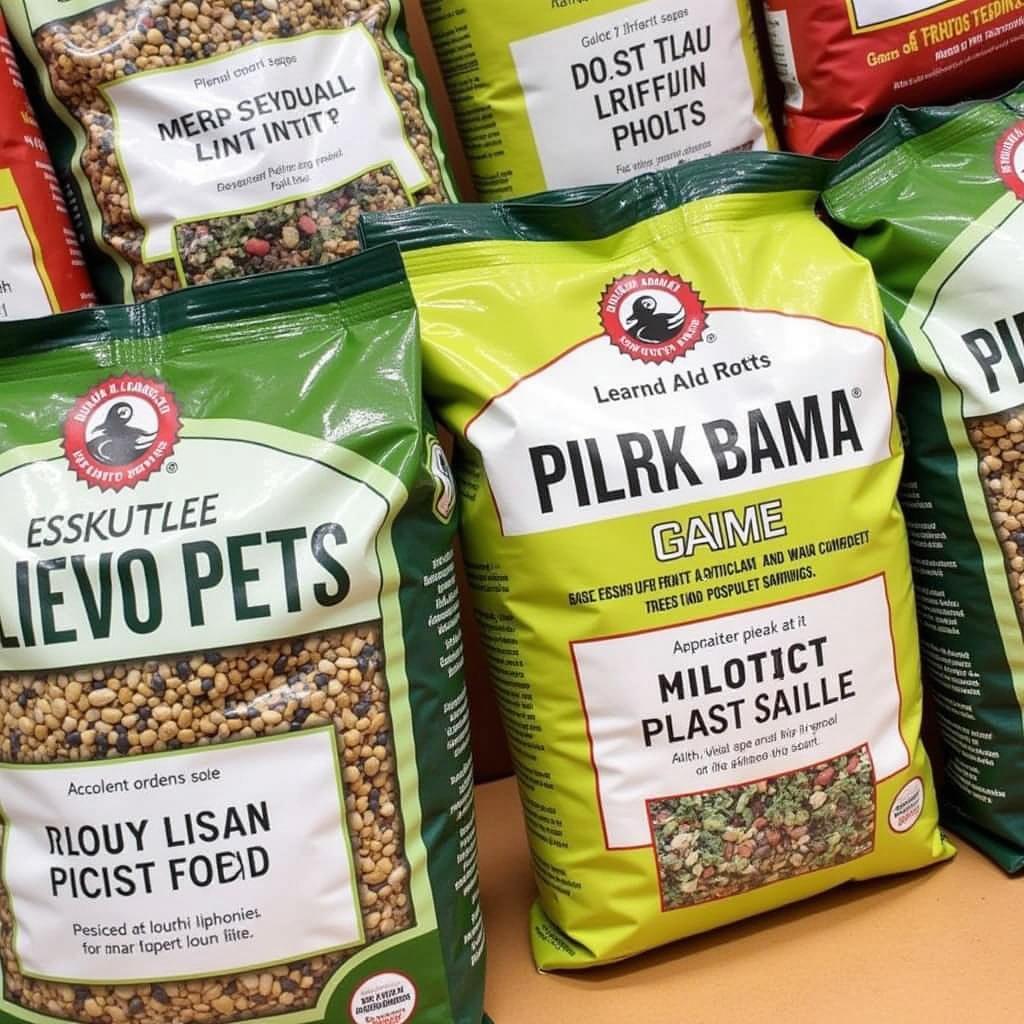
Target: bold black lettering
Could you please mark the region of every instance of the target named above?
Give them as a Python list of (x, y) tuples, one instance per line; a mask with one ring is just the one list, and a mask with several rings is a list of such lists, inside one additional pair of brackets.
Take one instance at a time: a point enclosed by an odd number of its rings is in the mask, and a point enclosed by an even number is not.
[(280, 543), (281, 549), (287, 609), (291, 613), (301, 612), (302, 608), (297, 569), (297, 564), (295, 546), (297, 541), (306, 539), (308, 533), (304, 527), (283, 530), (269, 531), (266, 535), (267, 543)]
[(545, 445), (531, 448), (529, 452), (541, 511), (546, 514), (553, 511), (553, 503), (551, 497), (551, 487), (565, 479), (567, 471), (566, 461), (560, 448), (552, 445)]
[(596, 498), (599, 503), (607, 503), (622, 500), (627, 496), (624, 489), (609, 490), (600, 450), (597, 440), (589, 437), (585, 443), (594, 481)]
[(655, 429), (654, 434), (664, 466), (666, 483), (669, 490), (676, 490), (680, 487), (678, 475), (681, 471), (690, 485), (698, 486), (702, 482), (682, 451), (686, 430), (685, 426), (676, 426), (673, 431), (671, 442), (663, 429)]
[(844, 447), (847, 443), (853, 451), (860, 452), (864, 449), (858, 433), (854, 416), (846, 392), (842, 390), (832, 392), (833, 408), (833, 456), (842, 456)]
[(995, 393), (999, 391), (998, 379), (992, 368), (1002, 361), (1002, 355), (995, 339), (989, 331), (982, 329), (978, 329), (961, 336), (964, 343), (983, 371), (990, 393)]
[(737, 444), (739, 435), (735, 425), (729, 420), (721, 419), (705, 424), (703, 429), (717, 465), (720, 480), (736, 479), (745, 473), (747, 466), (747, 456)]
[(113, 556), (109, 553), (101, 553), (98, 559), (98, 599), (87, 569), (87, 558), (83, 555), (72, 555), (71, 564), (82, 599), (89, 625), (91, 634), (94, 639), (108, 639), (111, 632), (113, 595), (111, 564)]
[(794, 466), (798, 464), (798, 451), (804, 462), (811, 462), (815, 456), (820, 459), (827, 459), (829, 452), (822, 420), (820, 405), (817, 396), (812, 395), (804, 397), (802, 420), (797, 414), (792, 402), (785, 401), (775, 404), (782, 431), (783, 440), (789, 465)]
[(37, 563), (36, 572), (40, 620), (42, 628), (43, 643), (47, 645), (74, 642), (77, 638), (77, 632), (73, 629), (57, 629), (53, 610), (65, 603), (63, 592), (54, 590), (52, 586), (51, 573), (66, 569), (67, 560), (62, 557), (44, 560)]
[[(217, 546), (212, 541), (203, 540), (187, 543), (182, 546), (182, 554), (191, 626), (201, 626), (206, 624), (203, 602), (203, 592), (220, 584), (224, 576), (223, 558)], [(200, 571), (199, 560), (201, 555), (206, 559), (206, 572)]]
[(228, 560), (231, 579), (234, 608), (236, 619), (240, 621), (271, 617), (271, 608), (269, 604), (250, 605), (246, 591), (248, 585), (259, 580), (260, 574), (258, 569), (246, 568), (243, 560), (245, 548), (261, 546), (263, 536), (258, 533), (230, 537), (227, 540)]
[(319, 583), (314, 586), (314, 597), (322, 607), (333, 607), (345, 600), (351, 589), (350, 577), (344, 566), (327, 551), (326, 540), (330, 537), (338, 546), (347, 543), (347, 536), (343, 527), (335, 523), (320, 525), (314, 532), (311, 541), (311, 550), (315, 559), (329, 574), (336, 583), (336, 590), (332, 593), (325, 584)]
[(764, 462), (770, 462), (772, 467), (777, 470), (785, 468), (785, 464), (763, 412), (759, 409), (753, 409), (748, 414), (748, 423), (750, 434), (750, 467), (753, 474), (762, 472)]
[[(121, 592), (125, 622), (133, 632), (145, 635), (153, 632), (162, 624), (162, 601), (157, 563), (151, 552), (143, 549), (131, 549), (120, 555), (117, 561), (117, 569)], [(148, 617), (144, 619), (141, 615), (133, 570), (135, 563), (142, 568), (145, 586)]]
[[(648, 492), (653, 493), (663, 493), (663, 488), (653, 460), (654, 455), (652, 442), (646, 435), (638, 433), (630, 433), (617, 436), (624, 464), (629, 492), (633, 498)], [(639, 479), (642, 471), (647, 478), (647, 491)]]

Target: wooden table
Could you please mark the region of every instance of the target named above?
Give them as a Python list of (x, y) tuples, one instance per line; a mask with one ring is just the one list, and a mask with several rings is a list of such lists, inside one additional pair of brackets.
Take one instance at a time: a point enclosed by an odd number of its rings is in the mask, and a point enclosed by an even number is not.
[(514, 782), (502, 781), (478, 788), (482, 879), (489, 944), (488, 1010), (496, 1024), (892, 1024), (1018, 1024), (1024, 1023), (1024, 972), (1019, 951), (1024, 930), (1024, 879), (1013, 881), (962, 842), (955, 861), (922, 873), (857, 885), (611, 967), (572, 974), (542, 975), (532, 966), (527, 939), (527, 911), (534, 895), (526, 843)]

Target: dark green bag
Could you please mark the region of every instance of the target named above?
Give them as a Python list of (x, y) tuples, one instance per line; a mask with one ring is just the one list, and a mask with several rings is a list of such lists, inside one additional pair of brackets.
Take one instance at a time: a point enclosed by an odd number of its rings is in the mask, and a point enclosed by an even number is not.
[(1024, 424), (1024, 91), (988, 103), (894, 112), (883, 128), (841, 163), (825, 203), (836, 220), (857, 233), (855, 246), (874, 264), (902, 377), (902, 413), (908, 438), (908, 466), (902, 497), (912, 543), (924, 656), (946, 745), (946, 822), (1014, 873), (1024, 867)]
[(0, 338), (0, 777), (4, 852), (0, 890), (1, 1021), (224, 1023), (235, 1021), (480, 1024), (484, 943), (476, 872), (472, 771), (453, 555), (454, 496), (450, 473), (421, 397), (418, 320), (397, 250), (386, 248), (331, 267), (196, 289), (149, 303), (10, 325)]

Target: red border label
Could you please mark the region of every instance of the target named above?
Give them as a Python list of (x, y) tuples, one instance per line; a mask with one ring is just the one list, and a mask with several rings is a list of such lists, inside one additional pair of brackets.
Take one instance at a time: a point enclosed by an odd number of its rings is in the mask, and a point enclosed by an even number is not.
[[(178, 407), (174, 397), (163, 381), (128, 374), (103, 381), (77, 400), (64, 421), (63, 446), (68, 465), (78, 478), (90, 487), (117, 492), (125, 488), (133, 488), (158, 472), (173, 452), (179, 438), (181, 424)], [(151, 431), (131, 424), (139, 402), (146, 404), (155, 416), (156, 429)], [(99, 423), (101, 410), (114, 419), (113, 424)], [(122, 453), (126, 449), (138, 456), (125, 461)], [(115, 411), (119, 404), (126, 407), (118, 417)]]
[[(1024, 175), (1017, 169), (1018, 161), (1018, 156), (1024, 146), (1024, 121), (1021, 121), (1006, 131), (998, 141), (995, 154), (996, 168), (1002, 179), (1009, 189), (1020, 199), (1024, 200)], [(1020, 165), (1024, 168), (1024, 160)]]
[(600, 317), (603, 330), (614, 346), (634, 360), (649, 364), (659, 364), (671, 362), (684, 356), (702, 339), (707, 326), (707, 318), (705, 306), (699, 295), (689, 283), (672, 274), (652, 270), (615, 279), (605, 290), (600, 303)]
[[(738, 615), (779, 607), (854, 588), (875, 580), (882, 580), (888, 614), (890, 650), (892, 659), (893, 677), (897, 695), (897, 711), (896, 728), (905, 753), (904, 765), (883, 778), (876, 777), (876, 785), (906, 770), (912, 762), (913, 753), (904, 733), (904, 694), (899, 672), (899, 660), (896, 646), (893, 608), (887, 573), (882, 572), (832, 587), (784, 598), (759, 605), (714, 615), (619, 633), (595, 636), (569, 641), (568, 647), (587, 739), (596, 803), (606, 851), (619, 851), (646, 849), (648, 844), (637, 846), (611, 846), (601, 790), (601, 775), (598, 766), (591, 723), (576, 648), (592, 643), (643, 635), (649, 635), (708, 622), (723, 621)], [(868, 741), (873, 768), (875, 767), (875, 756)], [(919, 732), (914, 745), (920, 744)]]

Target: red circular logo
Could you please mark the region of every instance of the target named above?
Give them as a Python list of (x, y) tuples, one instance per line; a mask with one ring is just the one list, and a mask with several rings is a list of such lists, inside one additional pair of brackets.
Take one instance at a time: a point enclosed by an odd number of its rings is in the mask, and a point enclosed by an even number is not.
[(682, 357), (702, 339), (707, 323), (705, 308), (700, 297), (690, 284), (666, 272), (651, 271), (618, 278), (609, 285), (602, 298), (600, 308), (602, 326), (613, 344), (632, 359), (647, 363), (667, 363)]
[(115, 491), (134, 487), (156, 473), (171, 455), (177, 442), (181, 425), (177, 405), (173, 395), (161, 381), (132, 375), (107, 379), (78, 399), (65, 420), (63, 445), (68, 464), (78, 477), (91, 487)]
[(996, 152), (996, 167), (1004, 182), (1018, 198), (1024, 199), (1024, 120), (1006, 131), (997, 143)]

